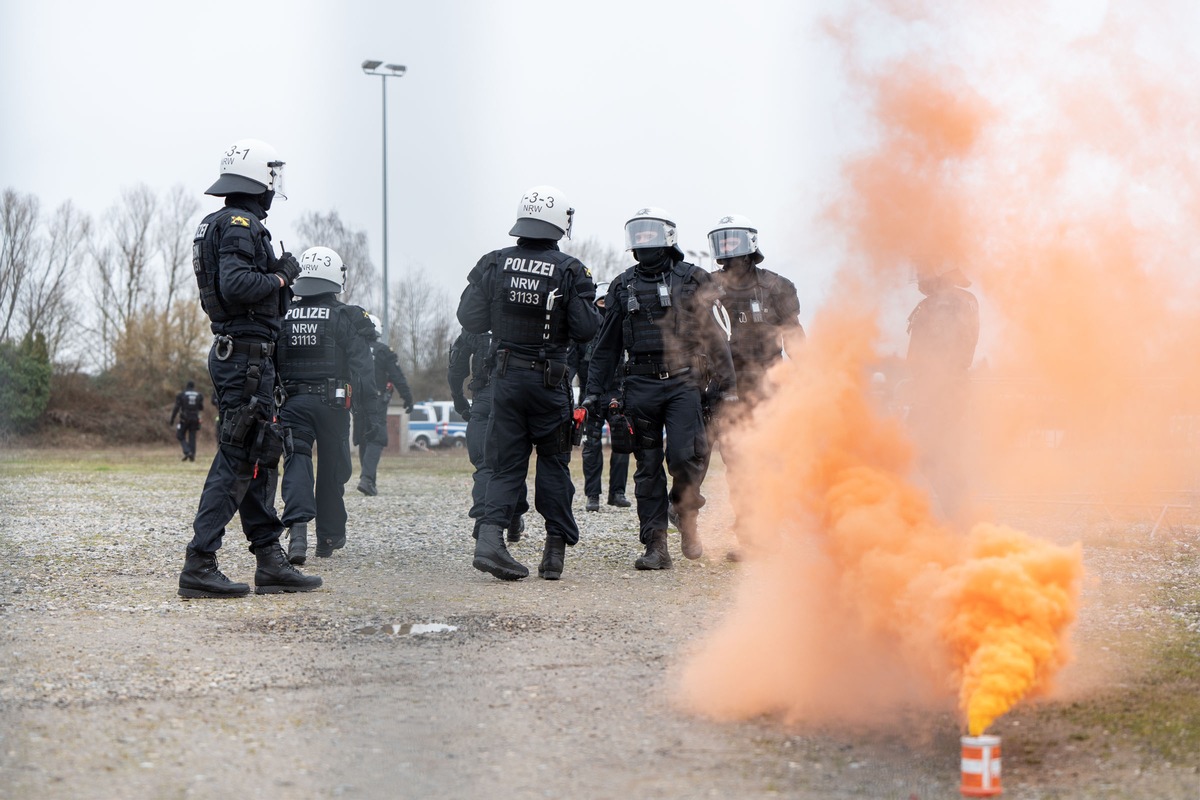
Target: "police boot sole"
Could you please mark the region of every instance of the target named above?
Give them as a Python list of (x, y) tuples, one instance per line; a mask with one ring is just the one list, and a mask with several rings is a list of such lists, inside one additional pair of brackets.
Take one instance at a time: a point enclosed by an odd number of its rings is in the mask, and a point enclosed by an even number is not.
[(296, 585), (292, 584), (282, 585), (277, 584), (261, 585), (256, 585), (255, 589), (255, 593), (260, 595), (265, 594), (294, 593), (309, 592), (321, 587), (322, 582), (311, 585)]
[(303, 565), (306, 561), (306, 554), (302, 553), (298, 554), (290, 554), (288, 557), (289, 563), (296, 565)]
[(244, 597), (249, 594), (249, 586), (247, 585), (245, 590), (240, 589), (229, 592), (221, 592), (210, 590), (180, 587), (177, 594), (184, 599), (199, 599), (203, 598), (208, 599), (236, 598)]
[(556, 581), (561, 578), (562, 570), (543, 569), (539, 569), (538, 576), (546, 580)]
[(665, 562), (661, 560), (651, 560), (643, 558), (638, 558), (635, 562), (635, 569), (646, 571), (653, 570), (661, 570), (670, 569), (672, 565), (669, 561)]
[(528, 577), (528, 569), (518, 564), (519, 570), (505, 565), (500, 564), (481, 556), (475, 556), (471, 565), (477, 570), (488, 573), (502, 580), (514, 581)]

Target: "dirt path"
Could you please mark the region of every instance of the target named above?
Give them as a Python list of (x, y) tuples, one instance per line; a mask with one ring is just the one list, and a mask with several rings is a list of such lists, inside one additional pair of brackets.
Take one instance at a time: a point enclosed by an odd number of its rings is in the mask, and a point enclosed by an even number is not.
[[(470, 469), (461, 454), (435, 454), (385, 461), (378, 498), (349, 493), (350, 544), (331, 559), (309, 560), (326, 585), (316, 593), (183, 602), (175, 596), (175, 583), (207, 460), (182, 465), (162, 452), (84, 454), (5, 453), (0, 462), (0, 798), (365, 797), (814, 798), (958, 796), (958, 723), (952, 716), (915, 718), (872, 733), (786, 728), (770, 720), (724, 725), (690, 717), (672, 705), (673, 677), (685, 653), (727, 602), (738, 567), (724, 562), (718, 511), (706, 510), (708, 556), (665, 573), (637, 574), (634, 512), (607, 507), (588, 515), (575, 497), (585, 539), (569, 555), (563, 581), (504, 583), (471, 569), (463, 503)], [(1048, 723), (1046, 710), (1030, 709), (1004, 719), (1006, 796), (1016, 798), (1093, 797), (1200, 798), (1196, 763), (1168, 764), (1131, 742), (1072, 740), (1069, 723)], [(1107, 573), (1088, 588), (1105, 614), (1082, 619), (1078, 644), (1085, 658), (1101, 653), (1114, 602), (1127, 610), (1132, 632), (1147, 625), (1139, 588), (1150, 581), (1141, 550), (1121, 545), (1088, 549), (1089, 564)], [(220, 566), (234, 579), (251, 580), (254, 563), (239, 532), (228, 535)], [(532, 567), (540, 557), (541, 532), (534, 530), (515, 552)], [(406, 623), (442, 623), (457, 630), (419, 635), (390, 632)], [(716, 510), (723, 485), (719, 465), (709, 485)], [(1105, 588), (1128, 580), (1136, 577), (1116, 601)], [(1163, 569), (1179, 570), (1179, 558), (1167, 557)], [(1098, 661), (1095, 674), (1118, 674)], [(1020, 755), (1036, 737), (1037, 753)], [(1039, 736), (1024, 734), (1036, 720)]]

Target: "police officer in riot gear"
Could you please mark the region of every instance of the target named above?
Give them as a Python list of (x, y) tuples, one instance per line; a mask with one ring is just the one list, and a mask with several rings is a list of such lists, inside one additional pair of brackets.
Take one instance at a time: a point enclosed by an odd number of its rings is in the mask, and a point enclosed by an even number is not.
[(946, 519), (960, 522), (967, 490), (963, 448), (966, 437), (966, 415), (969, 398), (968, 371), (973, 361), (979, 334), (979, 307), (975, 295), (966, 289), (972, 284), (958, 266), (923, 266), (918, 269), (918, 289), (924, 296), (908, 317), (909, 342), (906, 364), (910, 388), (907, 424), (917, 445), (920, 468), (932, 488), (935, 502)]
[[(347, 515), (344, 503), (344, 487), (353, 470), (349, 447), (350, 404), (374, 405), (378, 394), (367, 336), (374, 336), (374, 326), (363, 309), (342, 303), (336, 298), (345, 284), (345, 267), (339, 255), (330, 248), (317, 246), (305, 251), (300, 260), (301, 271), (292, 288), (296, 297), (286, 315), (280, 335), (277, 356), (278, 374), (286, 399), (279, 416), (294, 442), (291, 454), (286, 456), (282, 485), (284, 508), (282, 520), (289, 531), (288, 559), (295, 565), (306, 561), (307, 525), (315, 519), (317, 557), (327, 557), (345, 544)], [(317, 449), (315, 477), (313, 458), (314, 443)]]
[[(581, 449), (587, 512), (596, 512), (600, 511), (600, 497), (602, 485), (604, 456), (602, 437), (604, 424), (610, 412), (619, 406), (619, 391), (613, 391), (601, 399), (594, 412), (587, 417), (586, 438)], [(632, 504), (626, 497), (625, 490), (628, 474), (629, 454), (615, 451), (610, 456), (607, 504), (622, 508), (630, 508)], [(572, 369), (579, 377), (581, 391), (585, 393), (589, 369), (598, 335), (588, 345), (572, 348)], [(596, 304), (603, 314), (609, 282), (605, 281), (597, 284)], [(624, 362), (620, 362), (613, 378), (614, 387), (619, 386)]]
[(190, 380), (186, 384), (185, 390), (177, 394), (169, 423), (174, 425), (178, 415), (177, 437), (182, 449), (182, 460), (195, 461), (196, 443), (196, 434), (202, 424), (200, 415), (203, 409), (203, 395), (195, 389), (195, 382)]
[(208, 316), (215, 339), (209, 353), (209, 370), (215, 387), (221, 422), (220, 441), (201, 496), (179, 581), (179, 594), (184, 597), (234, 597), (247, 595), (249, 585), (230, 581), (218, 568), (216, 556), (226, 527), (236, 512), (257, 561), (255, 584), (257, 593), (309, 591), (321, 585), (320, 577), (301, 575), (287, 560), (278, 541), (283, 526), (274, 508), (278, 463), (284, 449), (283, 430), (276, 418), (275, 344), (300, 266), (293, 255), (274, 256), (270, 234), (262, 223), (277, 191), (282, 195), (282, 163), (271, 146), (254, 139), (239, 140), (223, 153), (219, 178), (205, 193), (225, 198), (225, 207), (204, 217), (194, 236), (193, 265), (203, 309)]
[(504, 580), (516, 580), (528, 576), (528, 569), (513, 558), (505, 546), (504, 528), (512, 521), (520, 485), (526, 481), (531, 450), (537, 448), (535, 507), (545, 519), (546, 539), (538, 575), (549, 580), (560, 579), (565, 559), (565, 546), (577, 543), (579, 531), (571, 509), (574, 488), (568, 468), (573, 436), (572, 395), (568, 380), (567, 352), (570, 342), (588, 343), (597, 331), (599, 316), (593, 303), (595, 290), (589, 270), (577, 259), (559, 251), (558, 239), (570, 236), (573, 211), (560, 191), (550, 186), (537, 186), (525, 192), (518, 205), (518, 217), (509, 234), (518, 238), (516, 244), (484, 255), (471, 272), (456, 314), (464, 329), (475, 334), (493, 333), (492, 417), (487, 436), (486, 456), (493, 473), (487, 485), (484, 513), (479, 525), (472, 566)]
[[(712, 276), (720, 289), (720, 300), (727, 313), (730, 338), (729, 345), (738, 382), (739, 397), (749, 402), (758, 399), (764, 374), (771, 366), (782, 358), (785, 348), (803, 340), (804, 333), (798, 319), (799, 303), (794, 283), (776, 273), (758, 266), (765, 259), (758, 244), (758, 230), (751, 220), (741, 215), (725, 215), (708, 234), (710, 249), (720, 267)], [(742, 560), (741, 550), (736, 547), (725, 555), (730, 561)], [(735, 510), (749, 498), (732, 497)], [(728, 468), (733, 454), (723, 452)], [(711, 408), (706, 408), (706, 416), (711, 420)]]
[(382, 322), (376, 316), (367, 314), (372, 326), (368, 334), (369, 344), (373, 362), (375, 383), (381, 390), (380, 398), (370, 403), (354, 403), (354, 444), (358, 446), (360, 459), (360, 480), (356, 489), (366, 496), (376, 496), (378, 492), (376, 481), (378, 464), (384, 449), (388, 444), (387, 415), (393, 391), (398, 392), (402, 400), (405, 413), (411, 413), (414, 405), (414, 399), (395, 352), (389, 348), (383, 340)]
[[(463, 330), (451, 346), (447, 376), (455, 409), (467, 422), (466, 435), (468, 456), (474, 468), (472, 490), (472, 504), (468, 516), (474, 520), (472, 536), (478, 539), (478, 528), (484, 513), (487, 485), (493, 473), (486, 457), (486, 433), (492, 414), (492, 387), (488, 367), (491, 345), (491, 334), (474, 334)], [(526, 485), (523, 481), (517, 488), (518, 494), (512, 518), (507, 525), (507, 540), (514, 543), (519, 541), (525, 526), (523, 515), (529, 510)], [(464, 384), (469, 376), (470, 380), (466, 388), (472, 392), (472, 401), (468, 402), (464, 392)]]
[(758, 246), (758, 230), (748, 218), (740, 215), (729, 215), (721, 218), (708, 236), (711, 251), (721, 268), (712, 275), (721, 290), (720, 301), (728, 313), (730, 324), (730, 349), (737, 378), (739, 395), (744, 400), (753, 400), (757, 394), (763, 375), (781, 357), (788, 342), (803, 341), (804, 332), (798, 320), (799, 304), (796, 288), (790, 280), (759, 266), (764, 257)]
[[(592, 414), (602, 396), (614, 390), (613, 377), (624, 353), (624, 407), (635, 428), (637, 464), (634, 479), (641, 540), (647, 551), (634, 562), (639, 571), (671, 568), (667, 537), (669, 508), (676, 513), (684, 557), (698, 559), (704, 552), (697, 531), (697, 515), (704, 502), (700, 489), (708, 467), (709, 449), (702, 412), (702, 387), (709, 387), (722, 402), (737, 400), (737, 385), (725, 332), (717, 320), (721, 309), (710, 274), (701, 268), (683, 261), (674, 222), (662, 209), (642, 208), (625, 224), (626, 243), (637, 262), (611, 283), (606, 302), (606, 314), (592, 358), (584, 404)], [(673, 482), (668, 493), (667, 472)]]

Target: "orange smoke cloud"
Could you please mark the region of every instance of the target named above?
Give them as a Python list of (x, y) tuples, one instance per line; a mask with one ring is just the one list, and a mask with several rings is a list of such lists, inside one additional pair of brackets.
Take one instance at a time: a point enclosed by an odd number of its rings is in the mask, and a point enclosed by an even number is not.
[(881, 709), (915, 703), (956, 703), (970, 732), (979, 733), (1022, 699), (1048, 692), (1069, 655), (1068, 632), (1078, 610), (1082, 548), (1032, 536), (999, 524), (980, 502), (952, 527), (935, 515), (919, 466), (922, 454), (898, 419), (873, 398), (870, 376), (888, 356), (904, 353), (904, 320), (894, 312), (920, 299), (908, 278), (917, 265), (959, 265), (982, 303), (981, 342), (972, 374), (965, 475), (974, 497), (1002, 510), (1007, 499), (1075, 498), (1116, 508), (1196, 489), (1195, 449), (1200, 443), (1200, 373), (1190, 367), (1200, 349), (1200, 281), (1191, 265), (1200, 246), (1200, 168), (1187, 132), (1200, 124), (1200, 100), (1187, 80), (1196, 66), (1186, 38), (1170, 20), (1172, 3), (1152, 16), (1115, 2), (1092, 29), (1071, 33), (1040, 4), (940, 4), (937, 16), (913, 0), (887, 22), (916, 43), (895, 60), (865, 66), (853, 19), (838, 30), (874, 125), (871, 147), (848, 163), (827, 221), (845, 234), (844, 258), (827, 301), (808, 325), (809, 341), (770, 373), (772, 391), (722, 443), (740, 542), (748, 555), (731, 613), (687, 661), (683, 697), (697, 711), (725, 718), (776, 712), (788, 719), (874, 720)]
[[(682, 676), (685, 702), (697, 711), (726, 719), (778, 712), (788, 719), (833, 718), (869, 722), (884, 708), (921, 703), (937, 704), (956, 694), (971, 732), (979, 732), (1022, 697), (1047, 689), (1056, 670), (1066, 662), (1065, 632), (1074, 617), (1081, 571), (1080, 550), (1044, 543), (1002, 526), (979, 524), (965, 537), (934, 520), (925, 492), (912, 483), (913, 449), (897, 421), (877, 412), (868, 389), (874, 327), (869, 319), (827, 310), (820, 316), (802, 356), (771, 371), (772, 391), (724, 442), (731, 496), (753, 499), (738, 505), (738, 534), (749, 558), (732, 615), (707, 639)], [(779, 447), (780, 420), (788, 420), (788, 447)]]

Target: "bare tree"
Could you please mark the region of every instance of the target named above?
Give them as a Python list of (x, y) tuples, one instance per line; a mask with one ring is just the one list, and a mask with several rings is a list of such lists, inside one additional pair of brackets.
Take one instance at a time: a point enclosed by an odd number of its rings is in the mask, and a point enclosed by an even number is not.
[(457, 326), (452, 316), (445, 291), (431, 284), (421, 273), (400, 280), (392, 304), (391, 317), (394, 327), (389, 342), (398, 355), (403, 369), (416, 396), (444, 395), (447, 391), (446, 370), (449, 348), (457, 332)]
[(344, 302), (359, 305), (370, 311), (377, 307), (381, 293), (379, 272), (370, 259), (366, 232), (352, 230), (342, 221), (336, 210), (323, 215), (312, 211), (302, 215), (296, 229), (305, 242), (304, 247), (323, 246), (331, 248), (342, 258), (346, 268), (346, 282), (339, 299)]
[(22, 305), (27, 333), (40, 332), (44, 334), (51, 363), (56, 363), (76, 325), (77, 308), (74, 297), (78, 285), (74, 278), (80, 274), (84, 248), (89, 234), (91, 222), (88, 216), (78, 211), (70, 201), (66, 201), (56, 211), (50, 223), (38, 271), (29, 282)]
[(605, 242), (597, 237), (590, 237), (578, 242), (560, 242), (564, 251), (577, 258), (591, 271), (594, 281), (611, 280), (632, 264), (632, 259), (625, 256), (625, 251)]
[(158, 207), (157, 197), (146, 185), (139, 185), (123, 191), (120, 199), (105, 213), (105, 228), (106, 240), (102, 243), (93, 239), (91, 254), (96, 271), (96, 303), (101, 351), (98, 355), (102, 367), (111, 367), (115, 359), (114, 349), (117, 340), (142, 308), (143, 300), (155, 290), (149, 266), (154, 255), (153, 229)]
[(20, 321), (17, 317), (26, 282), (33, 271), (39, 248), (36, 236), (39, 217), (39, 201), (32, 195), (21, 195), (11, 189), (6, 189), (0, 201), (0, 222), (3, 238), (0, 244), (0, 340), (6, 340), (15, 336), (14, 321), (19, 327)]
[(177, 184), (166, 193), (159, 207), (155, 222), (154, 237), (156, 247), (165, 269), (166, 285), (165, 307), (169, 310), (173, 309), (177, 302), (193, 302), (197, 295), (191, 264), (192, 229), (189, 223), (199, 210), (199, 202), (181, 185)]

